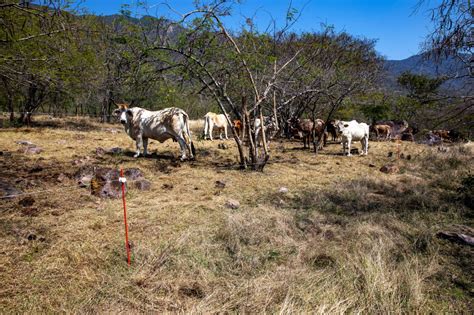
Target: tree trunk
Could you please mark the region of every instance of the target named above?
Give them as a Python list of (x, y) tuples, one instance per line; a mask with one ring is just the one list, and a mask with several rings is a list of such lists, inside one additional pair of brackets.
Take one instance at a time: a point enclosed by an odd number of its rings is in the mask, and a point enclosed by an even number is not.
[(13, 122), (14, 120), (14, 113), (13, 98), (13, 94), (9, 84), (7, 80), (4, 76), (2, 80), (4, 84), (6, 92), (7, 92), (7, 108), (10, 113), (10, 119), (9, 117), (10, 122)]
[(237, 145), (238, 149), (240, 162), (239, 161), (241, 169), (246, 169), (247, 165), (245, 157), (243, 148), (243, 144), (239, 136), (238, 135), (234, 126), (230, 120), (229, 116), (226, 111), (222, 103), (218, 102), (220, 108), (222, 112), (226, 118), (226, 120), (232, 131), (234, 139)]

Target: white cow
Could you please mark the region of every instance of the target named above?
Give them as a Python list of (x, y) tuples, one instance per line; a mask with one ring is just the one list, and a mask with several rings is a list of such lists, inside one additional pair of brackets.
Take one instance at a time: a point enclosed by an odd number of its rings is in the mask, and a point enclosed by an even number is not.
[(355, 120), (347, 122), (348, 121), (336, 121), (336, 127), (342, 136), (343, 154), (345, 154), (347, 145), (348, 151), (348, 156), (351, 156), (351, 145), (352, 141), (360, 141), (362, 146), (362, 150), (361, 155), (367, 155), (368, 153), (369, 126), (365, 123), (359, 123)]
[(120, 121), (124, 126), (127, 134), (136, 141), (136, 153), (134, 157), (140, 156), (142, 145), (143, 147), (143, 156), (147, 155), (148, 138), (163, 142), (169, 139), (173, 139), (179, 143), (181, 151), (181, 160), (185, 160), (187, 157), (186, 151), (189, 151), (189, 158), (193, 160), (195, 153), (195, 149), (191, 137), (189, 126), (189, 116), (181, 109), (172, 107), (157, 111), (149, 111), (145, 109), (137, 107), (129, 108), (127, 104), (118, 104), (119, 108), (114, 111), (114, 114), (120, 117)]
[(213, 136), (213, 128), (216, 127), (219, 129), (220, 133), (220, 138), (222, 141), (222, 130), (224, 130), (225, 138), (226, 139), (228, 139), (227, 129), (228, 123), (226, 118), (224, 114), (218, 114), (210, 112), (208, 112), (204, 117), (205, 124), (204, 125), (204, 139), (207, 139), (208, 136), (211, 141), (213, 141), (212, 134)]
[[(267, 116), (264, 116), (264, 129), (267, 142), (269, 144), (271, 139), (275, 136), (279, 129), (276, 126), (276, 122), (274, 117), (271, 118)], [(261, 122), (260, 118), (255, 118), (254, 123), (255, 137), (257, 146), (260, 146), (262, 139), (261, 133), (262, 129)]]

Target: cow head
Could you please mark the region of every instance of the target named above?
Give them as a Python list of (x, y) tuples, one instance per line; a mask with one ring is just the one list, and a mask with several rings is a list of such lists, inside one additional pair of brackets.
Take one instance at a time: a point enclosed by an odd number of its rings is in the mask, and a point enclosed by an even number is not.
[(133, 116), (133, 112), (128, 108), (128, 104), (117, 104), (118, 108), (113, 112), (114, 116), (118, 117), (120, 121), (120, 123), (124, 125), (128, 123), (126, 122), (129, 122)]
[(337, 120), (336, 121), (335, 119), (334, 124), (335, 127), (338, 132), (342, 132), (342, 130), (348, 127), (348, 123), (343, 121)]

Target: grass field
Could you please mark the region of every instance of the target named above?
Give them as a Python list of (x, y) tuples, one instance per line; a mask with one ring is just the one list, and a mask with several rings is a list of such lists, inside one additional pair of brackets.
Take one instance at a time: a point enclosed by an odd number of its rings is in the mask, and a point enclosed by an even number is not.
[[(262, 173), (237, 170), (237, 152), (233, 140), (227, 140), (228, 150), (217, 149), (218, 141), (196, 141), (197, 158), (195, 162), (178, 163), (173, 157), (178, 157), (178, 144), (170, 141), (162, 144), (151, 141), (149, 152), (159, 151), (148, 158), (132, 159), (134, 144), (117, 125), (103, 125), (80, 119), (42, 121), (32, 128), (0, 128), (0, 179), (26, 192), (49, 191), (32, 195), (29, 202), (20, 202), (26, 198), (0, 199), (0, 278), (0, 313), (103, 312), (111, 313), (162, 312), (208, 312), (425, 313), (470, 313), (473, 309), (474, 281), (473, 248), (437, 238), (436, 233), (442, 230), (462, 230), (472, 233), (474, 215), (468, 194), (474, 188), (461, 181), (473, 173), (473, 147), (470, 143), (452, 146), (445, 152), (426, 146), (405, 142), (401, 144), (401, 152), (411, 160), (388, 157), (388, 152), (396, 152), (397, 144), (393, 142), (371, 142), (368, 157), (346, 157), (339, 155), (341, 145), (331, 144), (318, 155), (303, 151), (299, 142), (283, 140), (271, 143), (271, 162)], [(129, 190), (127, 197), (133, 265), (127, 268), (125, 257), (122, 204), (120, 199), (100, 199), (91, 195), (87, 188), (79, 188), (73, 176), (80, 166), (88, 164), (120, 168), (138, 167), (153, 184), (150, 191)], [(29, 140), (44, 150), (39, 155), (27, 155), (19, 152), (18, 140)], [(96, 156), (96, 147), (106, 148), (119, 147), (125, 150), (125, 154)], [(401, 173), (388, 175), (379, 171), (381, 166), (390, 162), (397, 163)], [(224, 205), (230, 198), (240, 201), (239, 209), (229, 209)], [(225, 188), (216, 188), (215, 181), (225, 181)], [(288, 193), (278, 192), (281, 187), (288, 187)], [(200, 132), (196, 123), (194, 137)]]

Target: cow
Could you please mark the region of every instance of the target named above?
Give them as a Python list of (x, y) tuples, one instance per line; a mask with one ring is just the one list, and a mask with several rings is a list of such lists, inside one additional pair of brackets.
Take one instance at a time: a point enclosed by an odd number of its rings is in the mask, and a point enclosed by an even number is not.
[(383, 121), (378, 121), (373, 124), (378, 125), (387, 125), (391, 127), (391, 138), (399, 139), (400, 138), (402, 133), (407, 130), (409, 126), (407, 122), (404, 120), (381, 120)]
[(450, 130), (433, 130), (432, 132), (439, 137), (444, 141), (452, 142), (451, 141)]
[[(306, 149), (308, 143), (308, 148), (310, 148), (310, 142), (312, 139), (313, 124), (312, 120), (308, 119), (291, 118), (286, 122), (288, 122), (289, 128), (290, 133), (294, 134), (298, 134), (303, 140), (304, 149)], [(327, 139), (327, 134), (324, 130), (324, 121), (320, 119), (316, 119), (315, 122), (316, 122), (315, 133), (318, 138), (319, 145), (319, 149), (322, 149), (326, 145)]]
[(345, 155), (346, 147), (348, 148), (348, 152), (347, 156), (351, 156), (351, 145), (352, 141), (360, 141), (362, 146), (362, 150), (361, 155), (368, 155), (369, 126), (365, 123), (359, 123), (355, 120), (347, 122), (348, 121), (336, 121), (336, 126), (338, 130), (342, 135), (343, 155)]
[(389, 140), (391, 136), (392, 131), (392, 127), (386, 124), (376, 124), (371, 126), (376, 135), (376, 139), (379, 140), (382, 138), (385, 140)]
[(148, 139), (153, 139), (162, 143), (170, 138), (179, 143), (181, 151), (181, 160), (185, 160), (189, 151), (189, 159), (194, 159), (195, 153), (195, 149), (193, 144), (189, 127), (189, 117), (186, 112), (181, 109), (173, 107), (157, 111), (151, 111), (138, 107), (128, 108), (128, 104), (118, 104), (118, 109), (114, 110), (114, 115), (118, 116), (122, 125), (124, 125), (125, 131), (132, 139), (136, 141), (136, 151), (135, 158), (140, 156), (143, 145), (143, 156), (147, 156)]
[(218, 114), (210, 112), (208, 112), (204, 117), (205, 124), (204, 125), (204, 139), (206, 140), (208, 136), (210, 140), (213, 141), (213, 128), (216, 127), (220, 132), (220, 139), (223, 140), (222, 135), (222, 130), (224, 130), (225, 138), (226, 139), (228, 139), (227, 128), (228, 124), (226, 116), (223, 114)]
[(242, 121), (237, 119), (235, 120), (233, 120), (233, 124), (234, 128), (236, 131), (238, 136), (241, 137), (242, 137), (242, 133), (243, 129)]
[[(271, 118), (267, 116), (264, 116), (264, 125), (263, 129), (265, 133), (267, 143), (270, 143), (270, 140), (275, 136), (279, 129), (278, 130), (277, 125), (274, 117)], [(262, 139), (261, 133), (262, 129), (261, 122), (260, 118), (256, 118), (254, 121), (254, 125), (255, 137), (257, 146), (260, 146)]]
[(340, 137), (339, 136), (337, 129), (335, 125), (335, 120), (329, 120), (331, 121), (327, 122), (326, 129), (329, 134), (331, 134), (332, 138), (332, 141), (338, 141), (336, 140)]

